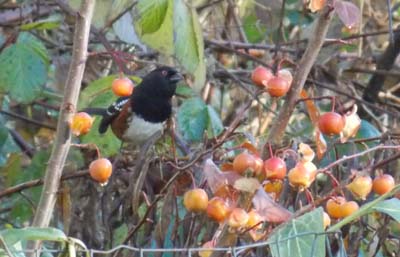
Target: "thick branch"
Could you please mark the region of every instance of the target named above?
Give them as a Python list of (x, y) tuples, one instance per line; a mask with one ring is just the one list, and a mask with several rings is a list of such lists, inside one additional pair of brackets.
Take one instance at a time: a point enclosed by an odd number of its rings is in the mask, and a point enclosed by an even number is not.
[(309, 73), (313, 65), (324, 42), (332, 16), (332, 10), (327, 5), (321, 13), (318, 19), (311, 37), (308, 42), (307, 48), (298, 65), (293, 81), (291, 89), (285, 99), (285, 103), (282, 107), (268, 135), (267, 140), (269, 142), (275, 144), (280, 142), (296, 105), (297, 100), (303, 87)]
[(91, 21), (95, 4), (95, 0), (86, 0), (82, 2), (80, 11), (76, 18), (76, 24), (73, 43), (73, 51), (72, 58), (64, 91), (64, 96), (60, 110), (59, 118), (57, 126), (57, 132), (51, 155), (46, 170), (44, 180), (44, 184), (39, 204), (37, 208), (32, 226), (41, 227), (47, 227), (51, 219), (62, 172), (68, 152), (69, 152), (71, 136), (68, 124), (76, 108), (82, 80), (85, 68)]

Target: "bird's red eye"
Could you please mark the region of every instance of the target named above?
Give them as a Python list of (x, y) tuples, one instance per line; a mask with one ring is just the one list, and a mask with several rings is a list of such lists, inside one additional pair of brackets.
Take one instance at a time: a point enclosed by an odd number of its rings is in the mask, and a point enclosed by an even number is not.
[(161, 72), (163, 76), (167, 76), (168, 72), (164, 70)]

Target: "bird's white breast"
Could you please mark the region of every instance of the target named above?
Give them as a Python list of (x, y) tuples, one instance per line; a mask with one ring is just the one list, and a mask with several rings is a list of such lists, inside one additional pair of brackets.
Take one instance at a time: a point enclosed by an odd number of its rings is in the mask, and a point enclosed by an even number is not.
[(153, 123), (146, 121), (140, 117), (133, 115), (133, 117), (129, 122), (128, 128), (124, 134), (123, 138), (134, 143), (140, 145), (144, 143), (154, 134), (159, 131), (163, 131), (163, 123)]

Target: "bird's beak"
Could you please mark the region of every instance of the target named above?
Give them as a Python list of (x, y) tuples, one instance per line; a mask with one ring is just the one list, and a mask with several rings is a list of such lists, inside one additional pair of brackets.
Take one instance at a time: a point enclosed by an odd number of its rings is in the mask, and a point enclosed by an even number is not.
[(184, 79), (184, 77), (178, 72), (176, 73), (169, 78), (169, 81), (175, 83), (179, 82), (179, 81)]

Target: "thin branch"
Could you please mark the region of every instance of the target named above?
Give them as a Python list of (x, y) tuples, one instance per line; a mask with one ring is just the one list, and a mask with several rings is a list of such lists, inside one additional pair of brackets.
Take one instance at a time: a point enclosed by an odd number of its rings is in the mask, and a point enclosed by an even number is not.
[(327, 166), (323, 168), (319, 169), (318, 168), (318, 173), (324, 172), (346, 161), (362, 156), (368, 153), (373, 152), (378, 150), (393, 149), (397, 150), (400, 149), (400, 146), (398, 145), (392, 145), (388, 146), (384, 145), (378, 145), (378, 146), (371, 148), (353, 155), (345, 156), (344, 156), (336, 161), (331, 163)]
[(326, 6), (321, 13), (317, 21), (316, 26), (309, 41), (307, 48), (298, 65), (298, 69), (296, 71), (291, 88), (285, 99), (285, 105), (283, 105), (271, 128), (267, 138), (267, 141), (271, 143), (279, 143), (283, 137), (290, 118), (296, 105), (297, 100), (306, 81), (308, 75), (313, 65), (324, 42), (332, 16), (332, 11), (329, 6)]
[(44, 180), (44, 184), (42, 192), (32, 225), (36, 227), (48, 227), (53, 213), (57, 191), (58, 191), (63, 168), (69, 151), (71, 140), (71, 135), (68, 124), (74, 112), (75, 112), (86, 63), (87, 54), (87, 50), (89, 39), (90, 27), (95, 4), (95, 0), (86, 0), (82, 2), (79, 13), (76, 17), (76, 24), (73, 42), (73, 52), (68, 74), (64, 90), (64, 95), (60, 110), (60, 114), (57, 126), (57, 132), (52, 151), (45, 174)]
[[(42, 185), (44, 181), (43, 179), (37, 179), (29, 181), (8, 188), (2, 191), (0, 191), (0, 199), (2, 198), (27, 189), (38, 186)], [(61, 181), (68, 180), (84, 176), (88, 174), (88, 170), (83, 170), (72, 173), (64, 175), (61, 177)]]

